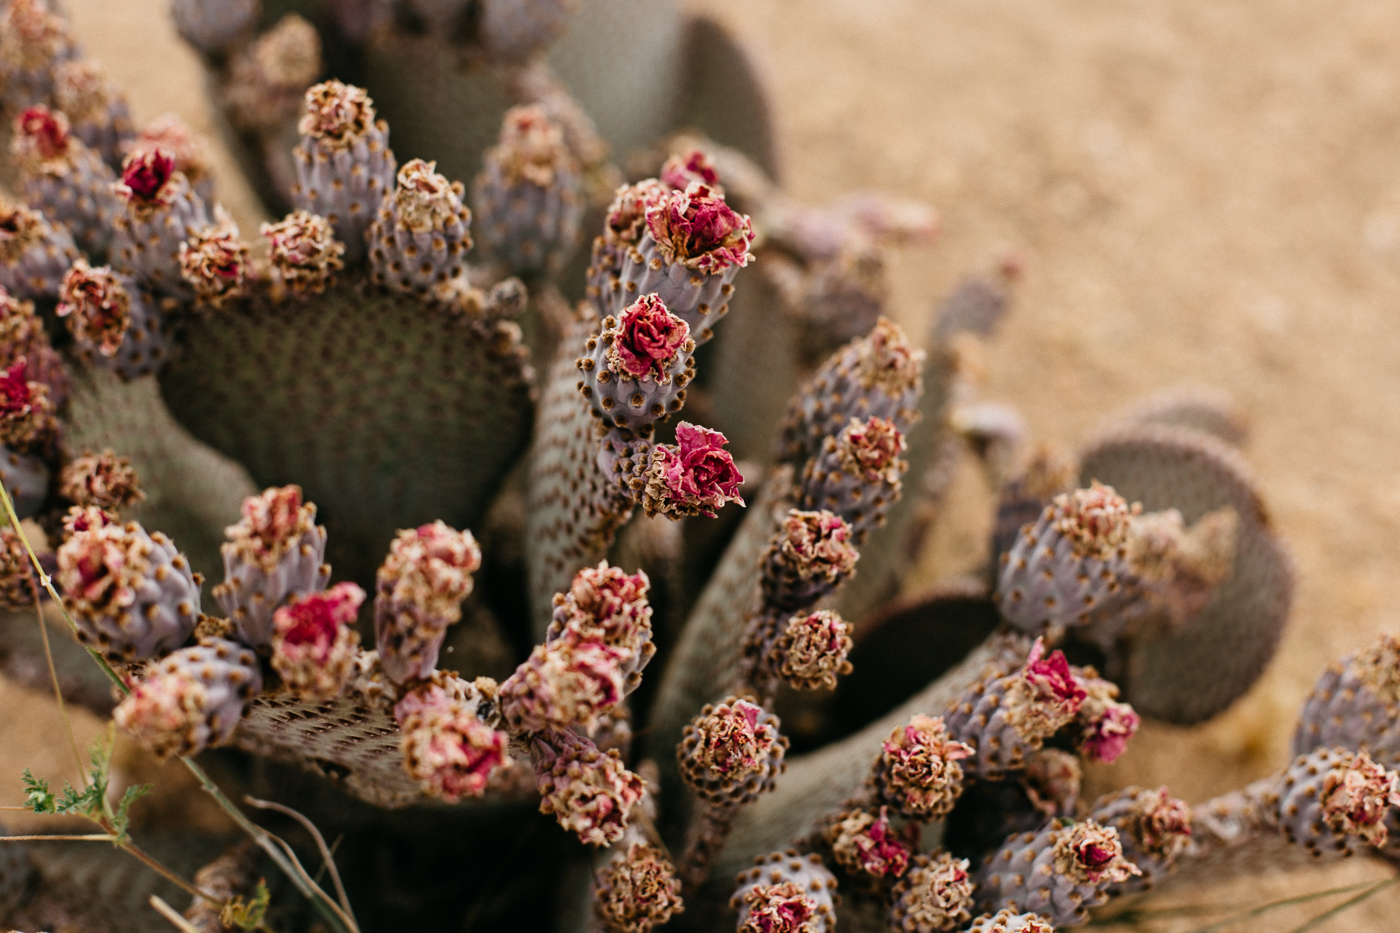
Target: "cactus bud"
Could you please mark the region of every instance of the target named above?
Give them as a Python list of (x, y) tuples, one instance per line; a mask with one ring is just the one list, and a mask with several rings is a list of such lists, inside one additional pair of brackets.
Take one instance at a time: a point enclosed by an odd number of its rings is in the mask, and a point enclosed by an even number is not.
[(793, 509), (788, 513), (765, 559), (763, 582), (764, 597), (768, 605), (788, 610), (799, 610), (811, 605), (832, 591), (853, 572), (859, 555), (852, 543), (850, 526), (841, 518), (827, 511), (804, 511)]
[(174, 153), (161, 146), (133, 151), (124, 162), (121, 178), (112, 188), (126, 208), (116, 219), (116, 233), (113, 246), (113, 261), (121, 270), (138, 275), (153, 288), (179, 299), (189, 298), (193, 293), (182, 274), (181, 252), (183, 244), (196, 232), (212, 224), (209, 209), (202, 197), (193, 190), (187, 177), (177, 169)]
[(1078, 823), (1053, 821), (1037, 832), (1011, 836), (1000, 849), (985, 860), (976, 873), (978, 906), (988, 915), (1004, 906), (1041, 914), (1059, 927), (1081, 923), (1087, 919), (1087, 909), (1104, 903), (1109, 888), (1141, 873), (1137, 867), (1124, 858), (1117, 830), (1088, 820)]
[(170, 206), (176, 200), (181, 174), (176, 171), (176, 161), (174, 155), (163, 147), (152, 147), (134, 151), (124, 162), (121, 177), (115, 189), (119, 197), (127, 203), (129, 211), (139, 219), (147, 219), (160, 208)]
[(399, 169), (396, 187), (392, 195), (384, 199), (377, 215), (366, 231), (372, 273), (376, 283), (407, 292), (445, 300), (450, 297), (455, 282), (463, 276), (465, 253), (473, 246), (469, 231), (471, 213), (461, 202), (462, 186), (435, 172), (435, 163), (414, 159)]
[(365, 597), (364, 591), (354, 583), (342, 582), (321, 593), (294, 594), (289, 602), (274, 611), (271, 664), (291, 691), (299, 696), (314, 700), (331, 700), (341, 693), (352, 674), (359, 638), (353, 627), (359, 608)]
[(321, 46), (319, 35), (313, 25), (300, 15), (289, 13), (235, 56), (229, 67), (224, 99), (230, 120), (241, 131), (259, 134), (277, 134), (294, 117), (303, 94), (322, 71)]
[(288, 292), (302, 299), (321, 294), (343, 267), (344, 244), (336, 241), (331, 223), (321, 216), (299, 209), (277, 223), (264, 223), (259, 231), (268, 242), (274, 297), (279, 299)]
[(827, 509), (851, 524), (854, 543), (862, 543), (869, 532), (883, 522), (886, 509), (901, 497), (902, 488), (901, 477), (909, 465), (899, 457), (906, 447), (902, 433), (890, 419), (874, 417), (867, 419), (851, 419), (838, 436), (825, 439), (820, 454), (807, 462), (802, 478), (799, 506), (808, 510)]
[(66, 513), (63, 520), (64, 535), (65, 539), (77, 533), (113, 525), (121, 525), (120, 519), (114, 514), (97, 506), (73, 506)]
[(642, 796), (644, 785), (639, 777), (625, 768), (615, 750), (602, 753), (586, 738), (570, 730), (559, 732), (541, 732), (531, 739), (531, 755), (535, 765), (542, 812), (553, 813), (563, 829), (576, 833), (583, 843), (594, 846), (609, 845), (621, 839), (626, 830), (629, 812)]
[(182, 173), (195, 192), (207, 203), (212, 203), (213, 189), (212, 169), (208, 153), (202, 140), (176, 114), (169, 113), (159, 116), (142, 127), (136, 139), (129, 144), (128, 154), (132, 156), (160, 149), (173, 159), (173, 170)]
[(1079, 730), (1076, 746), (1090, 760), (1111, 763), (1120, 755), (1140, 724), (1140, 718), (1130, 705), (1116, 701), (1118, 686), (1093, 675), (1092, 667), (1087, 676), (1079, 678), (1087, 696), (1076, 713), (1075, 720)]
[(446, 629), (461, 619), (461, 603), (473, 590), (472, 576), (481, 566), (481, 552), (470, 531), (456, 531), (440, 521), (400, 531), (391, 545), (389, 554), (378, 572), (375, 611), (376, 646), (386, 673), (398, 684), (428, 677), (434, 671)]
[(1055, 933), (1055, 925), (1037, 914), (1029, 913), (1020, 913), (1011, 909), (1002, 909), (994, 915), (989, 915), (978, 918), (968, 930), (968, 933)]
[(590, 400), (593, 412), (608, 427), (629, 428), (645, 437), (656, 420), (682, 407), (685, 387), (694, 375), (693, 359), (694, 345), (685, 322), (670, 313), (657, 295), (645, 295), (617, 317), (609, 316), (603, 322), (601, 332), (587, 341), (585, 348), (588, 355), (577, 360), (584, 377), (579, 390)]
[(19, 534), (11, 527), (0, 527), (0, 608), (19, 609), (34, 605), (37, 590), (30, 559)]
[(65, 604), (74, 615), (80, 639), (111, 659), (126, 661), (154, 657), (179, 647), (192, 633), (200, 612), (199, 584), (183, 554), (178, 553), (170, 539), (158, 532), (149, 535), (135, 522), (124, 525), (104, 525), (75, 533), (58, 549), (56, 578), (64, 592)]
[(778, 718), (750, 702), (731, 696), (720, 703), (706, 705), (698, 716), (687, 725), (676, 753), (682, 777), (701, 799), (714, 803), (746, 803), (772, 788), (785, 767), (783, 760), (789, 741), (779, 734)]
[(40, 319), (35, 313), (33, 302), (17, 300), (0, 287), (0, 359), (13, 361), (22, 356), (26, 358), (28, 378), (47, 384), (50, 398), (56, 410), (62, 408), (69, 395), (69, 377), (63, 360), (52, 347)]
[(28, 379), (28, 361), (23, 356), (0, 372), (0, 443), (14, 450), (31, 451), (44, 447), (55, 435), (57, 424), (46, 384)]
[(137, 474), (127, 457), (118, 457), (112, 450), (108, 449), (99, 454), (86, 453), (64, 465), (59, 477), (59, 494), (79, 506), (94, 506), (113, 511), (120, 510), (145, 499)]
[(834, 612), (823, 610), (811, 613), (799, 613), (790, 618), (777, 643), (778, 671), (787, 684), (796, 689), (834, 689), (838, 677), (849, 673), (853, 668), (847, 657), (853, 645), (850, 635), (851, 627)]
[(77, 344), (97, 364), (114, 370), (126, 380), (149, 372), (168, 356), (169, 340), (160, 313), (151, 297), (139, 288), (135, 280), (106, 266), (93, 268), (80, 258), (63, 277), (56, 314), (64, 319)]
[(609, 933), (645, 933), (666, 923), (673, 916), (683, 911), (680, 880), (676, 877), (674, 867), (660, 850), (646, 843), (632, 842), (623, 853), (610, 859), (595, 875), (594, 913), (598, 920)]
[(1387, 837), (1386, 814), (1391, 807), (1400, 805), (1400, 775), (1375, 763), (1365, 751), (1355, 753), (1339, 748), (1323, 748), (1298, 758), (1283, 776), (1279, 790), (1277, 808), (1280, 827), (1286, 837), (1316, 853), (1335, 848), (1349, 855), (1355, 851), (1358, 840), (1374, 846), (1384, 845)]
[(326, 537), (324, 528), (315, 525), (316, 506), (302, 502), (300, 487), (267, 488), (261, 495), (247, 497), (242, 504), (243, 519), (224, 530), (229, 540), (221, 546), (226, 580), (213, 589), (213, 595), (235, 626), (239, 639), (256, 648), (267, 646), (272, 640), (274, 611), (293, 595), (320, 592), (327, 585), (330, 569), (323, 562)]
[(1190, 841), (1192, 816), (1190, 807), (1182, 801), (1171, 797), (1166, 787), (1148, 791), (1137, 787), (1129, 787), (1101, 798), (1092, 805), (1090, 819), (1101, 825), (1115, 828), (1118, 832), (1125, 858), (1138, 866), (1142, 874), (1124, 884), (1110, 887), (1109, 894), (1131, 893), (1148, 888), (1172, 869), (1178, 856), (1185, 851)]
[(129, 109), (122, 93), (94, 62), (87, 58), (65, 61), (54, 70), (54, 99), (57, 106), (71, 121), (73, 133), (108, 165), (120, 165), (121, 151), (132, 135)]
[(644, 572), (630, 575), (601, 561), (597, 568), (585, 568), (577, 573), (568, 592), (556, 596), (553, 617), (547, 632), (547, 643), (567, 635), (579, 641), (597, 641), (619, 652), (619, 670), (623, 677), (623, 695), (630, 693), (640, 684), (641, 672), (657, 651), (652, 639), (652, 610), (647, 601), (649, 581)]
[(134, 687), (131, 693), (114, 710), (113, 717), (118, 725), (159, 757), (192, 755), (205, 748), (228, 743), (238, 725), (247, 704), (261, 689), (261, 677), (254, 652), (230, 641), (210, 637), (196, 646), (175, 651)]
[(181, 37), (205, 54), (218, 54), (248, 37), (255, 28), (261, 5), (260, 0), (218, 0), (212, 3), (205, 0), (174, 0), (171, 5), (171, 16)]
[(483, 795), (493, 771), (511, 765), (507, 750), (509, 738), (480, 720), (469, 703), (434, 684), (426, 684), (407, 693), (395, 707), (395, 715), (402, 729), (405, 765), (410, 775), (420, 782), (426, 791), (449, 802)]
[(904, 933), (941, 933), (958, 928), (970, 920), (973, 901), (973, 886), (967, 871), (969, 864), (967, 859), (955, 859), (945, 851), (935, 857), (916, 855), (912, 866), (893, 888), (890, 897), (889, 926)]

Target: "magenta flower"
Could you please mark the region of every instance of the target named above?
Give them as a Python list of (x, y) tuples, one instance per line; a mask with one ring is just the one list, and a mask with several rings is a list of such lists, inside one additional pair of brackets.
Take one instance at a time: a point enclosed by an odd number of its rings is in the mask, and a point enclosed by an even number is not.
[(723, 447), (728, 441), (722, 433), (683, 422), (676, 427), (677, 446), (659, 445), (654, 449), (654, 472), (659, 467), (665, 497), (671, 505), (711, 517), (716, 509), (731, 501), (744, 505), (736, 490), (743, 480), (730, 455)]
[(639, 379), (648, 375), (660, 381), (664, 376), (689, 338), (689, 327), (684, 320), (670, 313), (657, 295), (649, 293), (624, 310), (608, 355), (610, 365), (621, 374)]
[(70, 139), (66, 117), (61, 113), (56, 113), (43, 106), (27, 108), (16, 121), (17, 136), (27, 141), (43, 161), (65, 156)]
[(1120, 756), (1126, 745), (1140, 724), (1140, 717), (1129, 705), (1111, 702), (1100, 718), (1088, 726), (1081, 744), (1082, 751), (1093, 760), (1110, 763)]
[(751, 260), (749, 250), (754, 238), (750, 219), (733, 211), (710, 187), (694, 182), (684, 191), (674, 191), (646, 210), (647, 226), (667, 261), (681, 264), (703, 274), (718, 274), (730, 268), (741, 268)]
[(175, 158), (162, 147), (133, 154), (128, 157), (123, 167), (121, 180), (116, 187), (117, 192), (129, 201), (152, 206), (158, 203), (169, 203), (169, 194), (165, 189), (175, 172)]
[(694, 149), (683, 155), (672, 155), (664, 164), (661, 171), (661, 178), (664, 183), (678, 190), (684, 190), (691, 184), (696, 182), (714, 188), (718, 188), (718, 174), (714, 163), (706, 153), (698, 149)]
[(1046, 656), (1043, 639), (1037, 638), (1022, 673), (1038, 701), (1063, 709), (1069, 715), (1073, 715), (1088, 696), (1071, 669), (1063, 653), (1057, 650)]

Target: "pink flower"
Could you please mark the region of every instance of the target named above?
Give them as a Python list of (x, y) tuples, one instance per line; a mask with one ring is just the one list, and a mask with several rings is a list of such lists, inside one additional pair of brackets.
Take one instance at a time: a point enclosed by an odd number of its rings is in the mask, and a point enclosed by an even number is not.
[(676, 427), (677, 444), (675, 448), (659, 445), (655, 449), (660, 455), (661, 476), (669, 498), (676, 503), (694, 509), (709, 517), (714, 517), (714, 510), (731, 501), (744, 504), (736, 489), (744, 480), (732, 461), (732, 456), (722, 448), (728, 441), (722, 433), (683, 422)]
[(21, 356), (10, 368), (0, 371), (0, 418), (10, 419), (27, 416), (32, 409), (33, 403), (33, 394), (26, 378), (27, 370), (27, 360)]
[(1023, 670), (1023, 676), (1032, 688), (1037, 701), (1061, 708), (1071, 716), (1077, 710), (1088, 695), (1071, 670), (1063, 653), (1057, 650), (1046, 657), (1043, 639), (1037, 638)]
[(428, 790), (452, 803), (464, 796), (481, 796), (493, 771), (509, 765), (507, 735), (488, 726), (473, 715), (467, 704), (450, 696), (440, 687), (430, 686), (409, 692), (394, 708), (403, 733), (402, 743), (407, 771)]
[(322, 593), (308, 595), (296, 602), (278, 609), (275, 614), (277, 631), (286, 647), (307, 648), (312, 656), (324, 663), (341, 629), (354, 624), (360, 606), (365, 598), (365, 592), (354, 583), (343, 582)]
[(689, 327), (684, 320), (670, 313), (657, 295), (649, 293), (623, 311), (609, 355), (609, 363), (623, 373), (639, 379), (649, 374), (659, 380), (664, 377), (680, 350), (689, 338)]
[(886, 807), (881, 807), (878, 818), (862, 812), (838, 825), (834, 848), (835, 857), (848, 867), (857, 868), (875, 877), (899, 877), (904, 874), (914, 853), (917, 829), (916, 823), (909, 823), (902, 837), (891, 828)]
[(739, 927), (739, 933), (802, 933), (811, 929), (810, 923), (817, 908), (816, 902), (804, 894), (802, 888), (789, 881), (771, 885), (758, 885), (748, 891), (743, 897), (747, 913)]
[(684, 191), (675, 191), (646, 210), (647, 226), (667, 261), (682, 264), (703, 274), (718, 274), (732, 267), (743, 267), (751, 260), (749, 249), (754, 239), (750, 219), (733, 211), (710, 187), (694, 182)]
[(60, 317), (71, 317), (69, 327), (75, 337), (95, 345), (98, 352), (104, 356), (113, 356), (120, 348), (131, 323), (131, 297), (119, 278), (108, 266), (92, 267), (80, 259), (71, 267), (62, 280), (56, 314)]
[(1082, 751), (1094, 760), (1111, 763), (1120, 755), (1140, 724), (1140, 717), (1128, 704), (1110, 702), (1102, 717), (1088, 726), (1081, 744)]
[(163, 197), (163, 191), (175, 172), (175, 157), (162, 148), (135, 153), (128, 157), (123, 167), (121, 181), (117, 187), (118, 192), (129, 200), (145, 204), (168, 203), (167, 198)]
[(46, 107), (38, 106), (26, 109), (16, 121), (17, 135), (27, 140), (42, 160), (48, 160), (63, 156), (67, 151), (69, 139), (67, 120), (62, 113), (55, 113)]
[(604, 237), (611, 242), (633, 244), (640, 240), (645, 225), (647, 210), (664, 200), (667, 194), (665, 186), (655, 179), (647, 179), (633, 185), (623, 186), (618, 189), (606, 215)]

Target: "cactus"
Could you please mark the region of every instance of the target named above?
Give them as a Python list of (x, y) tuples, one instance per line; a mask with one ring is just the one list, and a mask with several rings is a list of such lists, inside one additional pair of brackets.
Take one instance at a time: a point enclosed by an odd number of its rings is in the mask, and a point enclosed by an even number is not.
[[(41, 0), (11, 0), (0, 19), (0, 66), (22, 202), (0, 206), (0, 476), (23, 523), (0, 531), (0, 629), (7, 673), (43, 671), (28, 611), (51, 574), (78, 637), (54, 642), (60, 686), (161, 756), (214, 754), (229, 792), (270, 788), (348, 839), (338, 853), (365, 930), (469, 926), (482, 910), (625, 933), (659, 928), (824, 933), (864, 918), (904, 932), (1045, 930), (1078, 924), (1107, 900), (1264, 858), (1276, 863), (1355, 855), (1394, 859), (1400, 830), (1400, 652), (1390, 640), (1327, 671), (1301, 713), (1291, 766), (1194, 809), (1161, 787), (1080, 800), (1081, 761), (1113, 761), (1147, 716), (1187, 725), (1217, 715), (1254, 682), (1274, 649), (1291, 602), (1292, 567), (1237, 450), (1241, 419), (1207, 397), (1156, 398), (1109, 419), (1075, 456), (1022, 444), (1029, 429), (1017, 413), (975, 399), (964, 358), (1005, 312), (1010, 276), (969, 279), (944, 303), (923, 348), (888, 317), (884, 260), (893, 243), (931, 232), (929, 212), (876, 197), (799, 206), (774, 183), (770, 135), (754, 78), (714, 24), (691, 27), (693, 86), (685, 110), (671, 109), (684, 33), (675, 7), (513, 0), (324, 4), (313, 22), (250, 2), (174, 3), (177, 28), (202, 54), (246, 169), (278, 213), (254, 250), (219, 205), (197, 140), (169, 121), (135, 131), (120, 100)], [(961, 456), (978, 457), (998, 496), (983, 583), (893, 599)], [(54, 927), (83, 883), (35, 860), (0, 863), (0, 910)], [(248, 895), (253, 869), (237, 849), (213, 862), (188, 832), (201, 886), (225, 899)], [(77, 641), (98, 653), (129, 692), (114, 702)], [(413, 852), (434, 866), (388, 884), (376, 875)], [(628, 67), (587, 70), (579, 60), (621, 47)], [(658, 138), (687, 119), (711, 135)], [(643, 175), (625, 185), (608, 149)], [(489, 891), (456, 883), (479, 869)], [(35, 575), (24, 541), (44, 552)]]

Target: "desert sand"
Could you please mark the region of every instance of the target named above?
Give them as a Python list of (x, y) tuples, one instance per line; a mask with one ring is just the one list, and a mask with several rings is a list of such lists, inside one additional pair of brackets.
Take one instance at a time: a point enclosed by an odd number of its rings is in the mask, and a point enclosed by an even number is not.
[[(1097, 786), (1168, 783), (1178, 795), (1197, 802), (1264, 774), (1283, 762), (1296, 706), (1325, 663), (1400, 622), (1391, 592), (1400, 555), (1400, 6), (1368, 0), (1336, 3), (1160, 0), (697, 0), (751, 43), (770, 81), (781, 133), (786, 186), (812, 203), (855, 188), (877, 188), (928, 201), (940, 211), (944, 232), (935, 244), (905, 251), (893, 263), (896, 317), (915, 324), (954, 282), (1014, 249), (1026, 262), (1012, 315), (989, 353), (983, 396), (1017, 405), (1038, 437), (1072, 445), (1113, 409), (1158, 388), (1196, 384), (1226, 391), (1247, 411), (1252, 429), (1246, 448), (1276, 523), (1293, 548), (1299, 579), (1290, 628), (1268, 675), (1223, 717), (1200, 730), (1148, 727), (1115, 767), (1093, 775)], [(164, 19), (164, 0), (68, 0), (80, 39), (129, 92), (139, 121), (172, 109), (212, 137), (199, 66)], [(0, 703), (26, 712), (0, 721), (0, 803), (18, 803), (20, 768), (63, 774), (52, 705), (0, 683)], [(1252, 905), (1385, 875), (1377, 866), (1359, 864), (1171, 894), (1171, 903)], [(1400, 893), (1392, 889), (1316, 930), (1393, 930)], [(1344, 898), (1335, 897), (1241, 922), (1228, 930), (1288, 931)], [(246, 231), (256, 228), (257, 209), (220, 153), (221, 194)], [(1217, 918), (1213, 915), (1144, 922), (1135, 930), (1193, 930)]]

